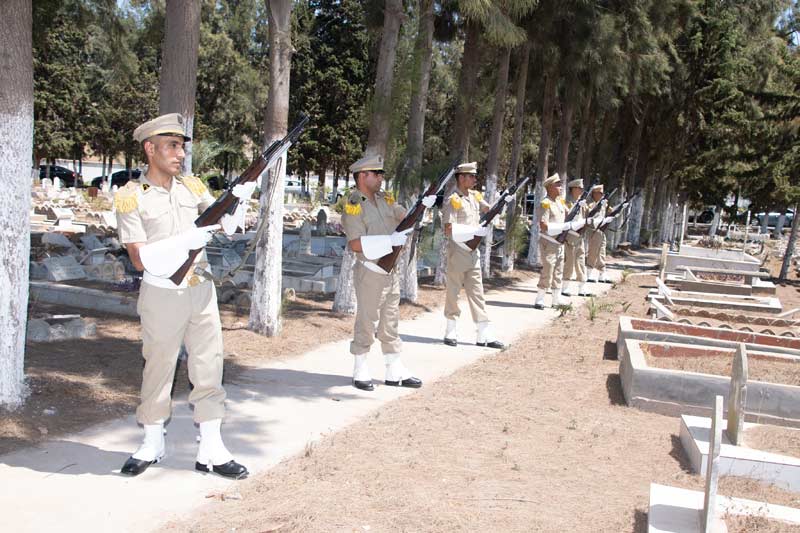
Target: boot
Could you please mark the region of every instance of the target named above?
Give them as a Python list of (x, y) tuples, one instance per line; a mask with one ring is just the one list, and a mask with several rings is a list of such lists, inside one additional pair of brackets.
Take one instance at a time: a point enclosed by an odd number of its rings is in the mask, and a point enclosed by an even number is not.
[(354, 387), (361, 390), (370, 391), (374, 390), (367, 362), (367, 354), (363, 354), (359, 355), (355, 355), (354, 358), (353, 383)]
[(587, 289), (585, 280), (584, 282), (580, 282), (579, 288), (578, 291), (578, 295), (582, 297), (586, 297), (590, 296), (590, 294)]
[(477, 323), (477, 329), (476, 346), (487, 347), (498, 349), (504, 349), (505, 345), (497, 340), (488, 321), (486, 321)]
[(386, 353), (385, 358), (386, 365), (385, 382), (386, 386), (393, 386), (413, 388), (420, 388), (422, 384), (421, 380), (412, 376), (401, 360), (399, 353)]
[(444, 337), (444, 344), (450, 346), (457, 346), (456, 323), (456, 319), (447, 319), (446, 331)]
[(573, 286), (573, 282), (569, 281), (567, 281), (564, 286), (564, 289), (562, 293), (565, 296), (570, 297), (576, 293), (571, 289), (575, 288)]
[(201, 438), (195, 468), (202, 472), (213, 472), (222, 476), (234, 479), (241, 479), (247, 476), (248, 472), (245, 467), (234, 460), (232, 455), (225, 446), (222, 440), (220, 431), (222, 419), (216, 419), (199, 423)]
[(534, 307), (536, 309), (543, 310), (545, 307), (544, 303), (545, 299), (546, 291), (543, 289), (539, 289), (535, 300)]
[(555, 288), (557, 289), (553, 289), (552, 302), (552, 307), (554, 307), (565, 304), (565, 300), (562, 297), (562, 292), (561, 288)]
[(165, 449), (164, 426), (162, 421), (157, 423), (144, 425), (145, 434), (143, 442), (136, 452), (130, 457), (126, 461), (121, 469), (121, 473), (127, 475), (136, 476), (142, 473), (152, 464), (157, 463), (165, 458)]

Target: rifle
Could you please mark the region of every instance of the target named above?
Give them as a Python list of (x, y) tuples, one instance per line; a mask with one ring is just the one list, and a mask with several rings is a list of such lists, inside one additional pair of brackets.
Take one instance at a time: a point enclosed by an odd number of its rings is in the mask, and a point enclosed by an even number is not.
[[(247, 169), (229, 185), (228, 189), (213, 203), (201, 213), (195, 221), (195, 226), (202, 227), (217, 224), (225, 214), (233, 214), (239, 204), (239, 199), (231, 192), (236, 185), (254, 181), (258, 179), (264, 171), (272, 166), (289, 148), (299, 137), (309, 120), (308, 116), (301, 114), (300, 119), (284, 138), (271, 143)], [(191, 267), (202, 248), (189, 251), (189, 257), (169, 279), (177, 285), (181, 283)]]
[[(639, 195), (641, 191), (639, 190), (632, 195), (617, 206), (609, 213), (608, 213), (607, 217), (616, 217), (635, 197)], [(597, 230), (603, 231), (609, 224), (601, 224)]]
[[(586, 188), (570, 210), (565, 217), (565, 222), (571, 222), (575, 217), (579, 213), (581, 204), (584, 202), (594, 184), (593, 184), (588, 188)], [(556, 237), (556, 240), (562, 245), (566, 239), (568, 235), (570, 230), (565, 230)]]
[[(444, 188), (447, 183), (453, 176), (462, 156), (459, 154), (453, 160), (450, 166), (438, 176), (436, 180), (430, 184), (423, 194), (419, 195), (416, 201), (396, 228), (395, 232), (402, 232), (414, 227), (419, 219), (420, 221), (426, 209), (422, 202), (423, 198), (432, 195), (438, 195)], [(393, 270), (403, 246), (393, 246), (392, 251), (377, 260), (376, 264), (382, 268), (385, 272), (389, 273)]]
[[(495, 203), (486, 213), (482, 214), (479, 225), (487, 227), (492, 221), (503, 209), (505, 205), (505, 198), (513, 195), (530, 180), (530, 172), (528, 175), (519, 180), (510, 188), (504, 189)], [(479, 236), (473, 236), (473, 238), (464, 243), (472, 250), (476, 250), (483, 238)]]

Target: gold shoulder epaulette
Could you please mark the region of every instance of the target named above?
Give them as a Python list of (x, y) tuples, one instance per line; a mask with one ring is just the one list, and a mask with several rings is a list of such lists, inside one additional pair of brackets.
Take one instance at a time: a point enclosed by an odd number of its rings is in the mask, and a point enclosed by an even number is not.
[(551, 205), (551, 201), (547, 198), (545, 198), (541, 203), (542, 208), (547, 209), (549, 209)]
[(208, 190), (204, 183), (200, 179), (195, 176), (181, 176), (180, 180), (192, 193), (199, 197), (202, 196), (208, 192)]
[(453, 193), (450, 198), (450, 203), (453, 208), (459, 211), (462, 207), (462, 202), (460, 197), (457, 193)]
[(390, 191), (384, 191), (383, 193), (385, 202), (390, 206), (394, 204), (395, 203), (395, 199), (394, 194)]
[(356, 190), (349, 196), (348, 200), (345, 204), (344, 209), (347, 215), (355, 216), (360, 215), (362, 211), (361, 204), (362, 199), (362, 195)]
[(559, 200), (561, 204), (565, 206), (567, 205), (565, 199), (563, 197), (559, 197)]
[(140, 185), (138, 181), (131, 180), (117, 191), (114, 197), (114, 206), (117, 212), (124, 214), (134, 211), (138, 206)]
[(480, 191), (473, 191), (473, 194), (476, 200), (479, 202), (483, 201), (484, 196), (483, 195)]

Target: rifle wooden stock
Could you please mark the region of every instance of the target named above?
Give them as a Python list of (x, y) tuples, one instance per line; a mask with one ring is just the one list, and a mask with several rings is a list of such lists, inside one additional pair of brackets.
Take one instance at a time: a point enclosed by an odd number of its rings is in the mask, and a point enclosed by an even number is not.
[[(423, 194), (418, 197), (413, 207), (395, 229), (396, 232), (401, 232), (413, 228), (422, 217), (426, 209), (422, 201), (424, 197), (437, 194), (452, 177), (455, 169), (462, 157), (460, 153), (452, 162), (448, 169), (444, 172), (427, 188)], [(391, 252), (379, 258), (376, 262), (385, 272), (390, 273), (394, 269), (395, 265), (403, 246), (393, 246)]]
[[(295, 142), (305, 127), (309, 120), (308, 116), (301, 114), (300, 120), (283, 139), (275, 141), (254, 161), (247, 168), (229, 187), (221, 196), (200, 214), (194, 223), (198, 227), (203, 227), (219, 223), (220, 219), (226, 214), (234, 214), (240, 200), (231, 192), (234, 186), (254, 181), (259, 178), (275, 155), (281, 153), (286, 144)], [(169, 279), (178, 286), (183, 281), (202, 249), (190, 250), (187, 259), (176, 272), (171, 275)]]

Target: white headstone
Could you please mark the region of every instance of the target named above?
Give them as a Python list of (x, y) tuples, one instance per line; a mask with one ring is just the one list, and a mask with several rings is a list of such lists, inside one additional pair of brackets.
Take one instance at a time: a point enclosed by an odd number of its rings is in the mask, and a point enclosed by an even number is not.
[(733, 362), (727, 414), (727, 435), (732, 444), (742, 446), (743, 442), (745, 411), (747, 392), (748, 368), (748, 361), (746, 348), (744, 344), (740, 343), (734, 354)]
[(651, 304), (655, 311), (656, 319), (666, 318), (673, 322), (675, 317), (673, 313), (660, 302), (656, 299), (652, 299)]
[(58, 178), (54, 178), (53, 181), (53, 188), (56, 190), (61, 190), (61, 189), (63, 185), (62, 180)]
[(307, 254), (307, 255), (311, 254), (311, 247), (312, 227), (309, 221), (305, 220), (302, 225), (300, 229), (299, 236), (300, 243), (298, 251), (300, 253)]
[(721, 448), (723, 412), (723, 396), (716, 395), (714, 402), (713, 414), (709, 445), (709, 451), (707, 461), (704, 502), (704, 506), (702, 514), (702, 531), (706, 533), (712, 533), (715, 529), (716, 499), (718, 487), (719, 469), (719, 460)]

